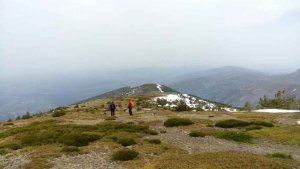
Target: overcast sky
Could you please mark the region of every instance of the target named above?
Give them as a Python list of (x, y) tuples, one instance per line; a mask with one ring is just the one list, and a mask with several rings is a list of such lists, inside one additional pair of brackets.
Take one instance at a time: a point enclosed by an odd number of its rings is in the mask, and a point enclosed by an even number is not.
[(26, 0), (0, 0), (0, 75), (16, 74), (21, 75), (25, 72), (41, 72), (48, 73), (105, 70), (160, 66), (199, 65), (210, 65), (214, 67), (231, 65), (259, 69), (274, 69), (291, 71), (300, 68), (300, 0)]

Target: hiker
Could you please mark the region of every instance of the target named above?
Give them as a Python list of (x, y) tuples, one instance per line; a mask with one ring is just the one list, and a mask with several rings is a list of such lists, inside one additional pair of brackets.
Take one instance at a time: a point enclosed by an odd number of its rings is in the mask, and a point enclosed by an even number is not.
[(111, 116), (115, 116), (116, 105), (115, 105), (113, 101), (112, 100), (109, 106), (109, 108), (111, 112)]
[(128, 102), (128, 107), (129, 115), (132, 116), (133, 115), (132, 111), (133, 105), (133, 103), (131, 99), (129, 99)]

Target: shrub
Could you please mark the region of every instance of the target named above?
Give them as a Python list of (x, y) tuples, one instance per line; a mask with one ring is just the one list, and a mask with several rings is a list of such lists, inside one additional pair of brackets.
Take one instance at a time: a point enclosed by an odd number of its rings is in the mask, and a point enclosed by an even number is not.
[(82, 146), (86, 146), (91, 142), (95, 141), (101, 138), (99, 135), (82, 134), (74, 133), (70, 133), (72, 134), (68, 134), (60, 138), (60, 142), (64, 143), (65, 145), (72, 146), (78, 146), (78, 147)]
[(22, 116), (22, 119), (28, 119), (32, 117), (29, 112), (26, 112), (26, 114)]
[(169, 127), (184, 126), (195, 124), (189, 119), (183, 118), (171, 118), (164, 122), (164, 126)]
[(213, 127), (215, 126), (211, 124), (207, 124), (206, 127)]
[(2, 125), (8, 126), (9, 125), (13, 125), (15, 124), (11, 122), (7, 122)]
[(274, 127), (274, 125), (272, 123), (264, 121), (253, 121), (249, 123), (251, 124), (260, 126), (269, 127)]
[(62, 151), (65, 152), (79, 152), (80, 151), (78, 147), (70, 146), (68, 147), (66, 147), (62, 148)]
[(133, 150), (118, 150), (120, 151), (116, 151), (115, 154), (114, 152), (112, 157), (114, 161), (126, 161), (131, 160), (137, 157), (138, 156), (138, 152), (137, 152)]
[(215, 125), (216, 127), (227, 128), (243, 127), (250, 125), (249, 123), (244, 121), (232, 119), (228, 119), (230, 120), (225, 120), (217, 122)]
[(154, 135), (158, 135), (158, 132), (153, 130), (150, 130), (146, 132), (147, 134)]
[(269, 156), (277, 158), (289, 159), (293, 159), (291, 155), (290, 154), (288, 155), (284, 153), (276, 152), (278, 153), (268, 154), (268, 156)]
[(205, 137), (206, 135), (207, 134), (197, 131), (193, 131), (189, 133), (189, 136), (192, 137)]
[(66, 113), (64, 111), (60, 110), (59, 111), (55, 111), (52, 115), (52, 117), (57, 117), (64, 116)]
[(9, 144), (4, 147), (6, 147), (10, 149), (15, 150), (22, 149), (22, 146), (19, 144)]
[(5, 149), (0, 149), (0, 155), (4, 155), (8, 153)]
[(182, 100), (180, 101), (179, 102), (176, 108), (176, 111), (188, 111), (192, 109)]
[(135, 140), (131, 138), (119, 138), (117, 142), (120, 144), (125, 147), (136, 144)]
[(252, 136), (246, 133), (238, 132), (229, 131), (225, 131), (217, 134), (217, 138), (225, 139), (228, 140), (232, 140), (238, 142), (251, 142), (252, 140)]
[(161, 144), (161, 141), (158, 139), (150, 139), (146, 141), (150, 142), (148, 143), (155, 144)]

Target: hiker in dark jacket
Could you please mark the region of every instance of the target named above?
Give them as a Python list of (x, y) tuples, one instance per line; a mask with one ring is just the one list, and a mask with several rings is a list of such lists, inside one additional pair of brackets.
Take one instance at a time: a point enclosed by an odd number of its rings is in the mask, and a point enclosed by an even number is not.
[(109, 106), (109, 108), (111, 112), (111, 116), (115, 116), (116, 105), (115, 105), (113, 101), (112, 101)]

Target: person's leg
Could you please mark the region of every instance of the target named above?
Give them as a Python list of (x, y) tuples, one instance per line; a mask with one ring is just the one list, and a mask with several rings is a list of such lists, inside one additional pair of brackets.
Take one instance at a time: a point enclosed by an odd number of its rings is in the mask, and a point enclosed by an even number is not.
[(113, 116), (115, 116), (115, 108), (113, 111)]
[(131, 117), (132, 113), (132, 108), (129, 108), (129, 114)]
[(111, 116), (113, 116), (113, 110), (111, 110)]

